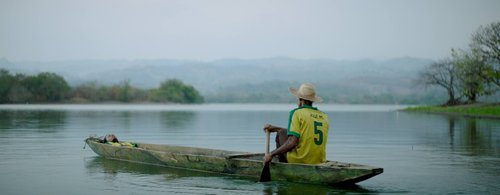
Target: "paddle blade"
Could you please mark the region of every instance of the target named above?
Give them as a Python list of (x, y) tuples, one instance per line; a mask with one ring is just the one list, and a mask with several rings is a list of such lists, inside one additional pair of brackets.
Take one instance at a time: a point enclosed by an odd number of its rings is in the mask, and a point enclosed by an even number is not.
[(263, 167), (259, 181), (260, 182), (266, 182), (271, 181), (270, 165), (269, 164), (271, 163), (268, 163)]

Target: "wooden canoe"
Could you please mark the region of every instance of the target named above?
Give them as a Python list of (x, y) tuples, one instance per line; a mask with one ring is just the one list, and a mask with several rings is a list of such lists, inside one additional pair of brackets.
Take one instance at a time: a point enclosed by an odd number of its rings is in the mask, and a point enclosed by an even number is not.
[[(262, 166), (263, 153), (253, 153), (219, 150), (190, 147), (168, 145), (136, 143), (138, 147), (123, 147), (100, 143), (97, 138), (89, 137), (85, 141), (92, 150), (99, 155), (108, 158), (134, 162), (185, 169), (195, 170), (234, 175), (253, 178), (257, 181), (262, 171)], [(327, 185), (338, 185), (353, 184), (365, 180), (382, 173), (384, 169), (369, 166), (332, 161), (327, 161), (326, 163), (313, 165), (303, 164), (283, 163), (277, 162), (275, 158), (271, 164), (271, 172), (272, 180), (277, 180), (304, 183)]]

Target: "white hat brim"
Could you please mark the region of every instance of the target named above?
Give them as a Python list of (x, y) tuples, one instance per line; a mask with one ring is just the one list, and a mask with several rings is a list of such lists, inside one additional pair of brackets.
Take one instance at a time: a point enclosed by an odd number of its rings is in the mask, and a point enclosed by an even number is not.
[(321, 97), (317, 96), (311, 97), (310, 95), (309, 97), (305, 96), (304, 96), (297, 91), (299, 90), (291, 87), (289, 87), (289, 92), (296, 97), (307, 100), (314, 102), (321, 102), (324, 100)]

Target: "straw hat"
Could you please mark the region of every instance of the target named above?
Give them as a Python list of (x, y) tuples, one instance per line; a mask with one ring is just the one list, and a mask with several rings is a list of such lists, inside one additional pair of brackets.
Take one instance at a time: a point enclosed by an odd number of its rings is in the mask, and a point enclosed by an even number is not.
[(302, 99), (308, 100), (314, 102), (320, 102), (324, 100), (321, 97), (317, 96), (316, 97), (315, 87), (310, 83), (303, 83), (299, 88), (298, 90), (294, 88), (290, 87), (289, 90), (290, 93), (295, 96)]

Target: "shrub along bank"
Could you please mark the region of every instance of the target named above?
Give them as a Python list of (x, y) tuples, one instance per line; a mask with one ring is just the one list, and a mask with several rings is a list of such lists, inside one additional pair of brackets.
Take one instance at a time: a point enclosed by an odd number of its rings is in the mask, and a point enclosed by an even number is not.
[(204, 100), (198, 91), (192, 86), (185, 84), (181, 81), (176, 79), (172, 79), (162, 82), (159, 88), (151, 89), (142, 89), (131, 86), (128, 80), (122, 82), (111, 86), (101, 85), (96, 82), (91, 82), (73, 87), (69, 86), (63, 77), (53, 73), (39, 73), (38, 75), (10, 74), (8, 70), (0, 69), (0, 103), (4, 104), (9, 103), (84, 103), (111, 102), (122, 102), (126, 103), (135, 102), (183, 103), (202, 103)]
[(454, 106), (428, 106), (412, 107), (405, 109), (405, 111), (416, 112), (436, 113), (449, 114), (457, 115), (472, 116), (494, 118), (500, 119), (500, 103), (496, 103), (494, 104), (474, 104)]

